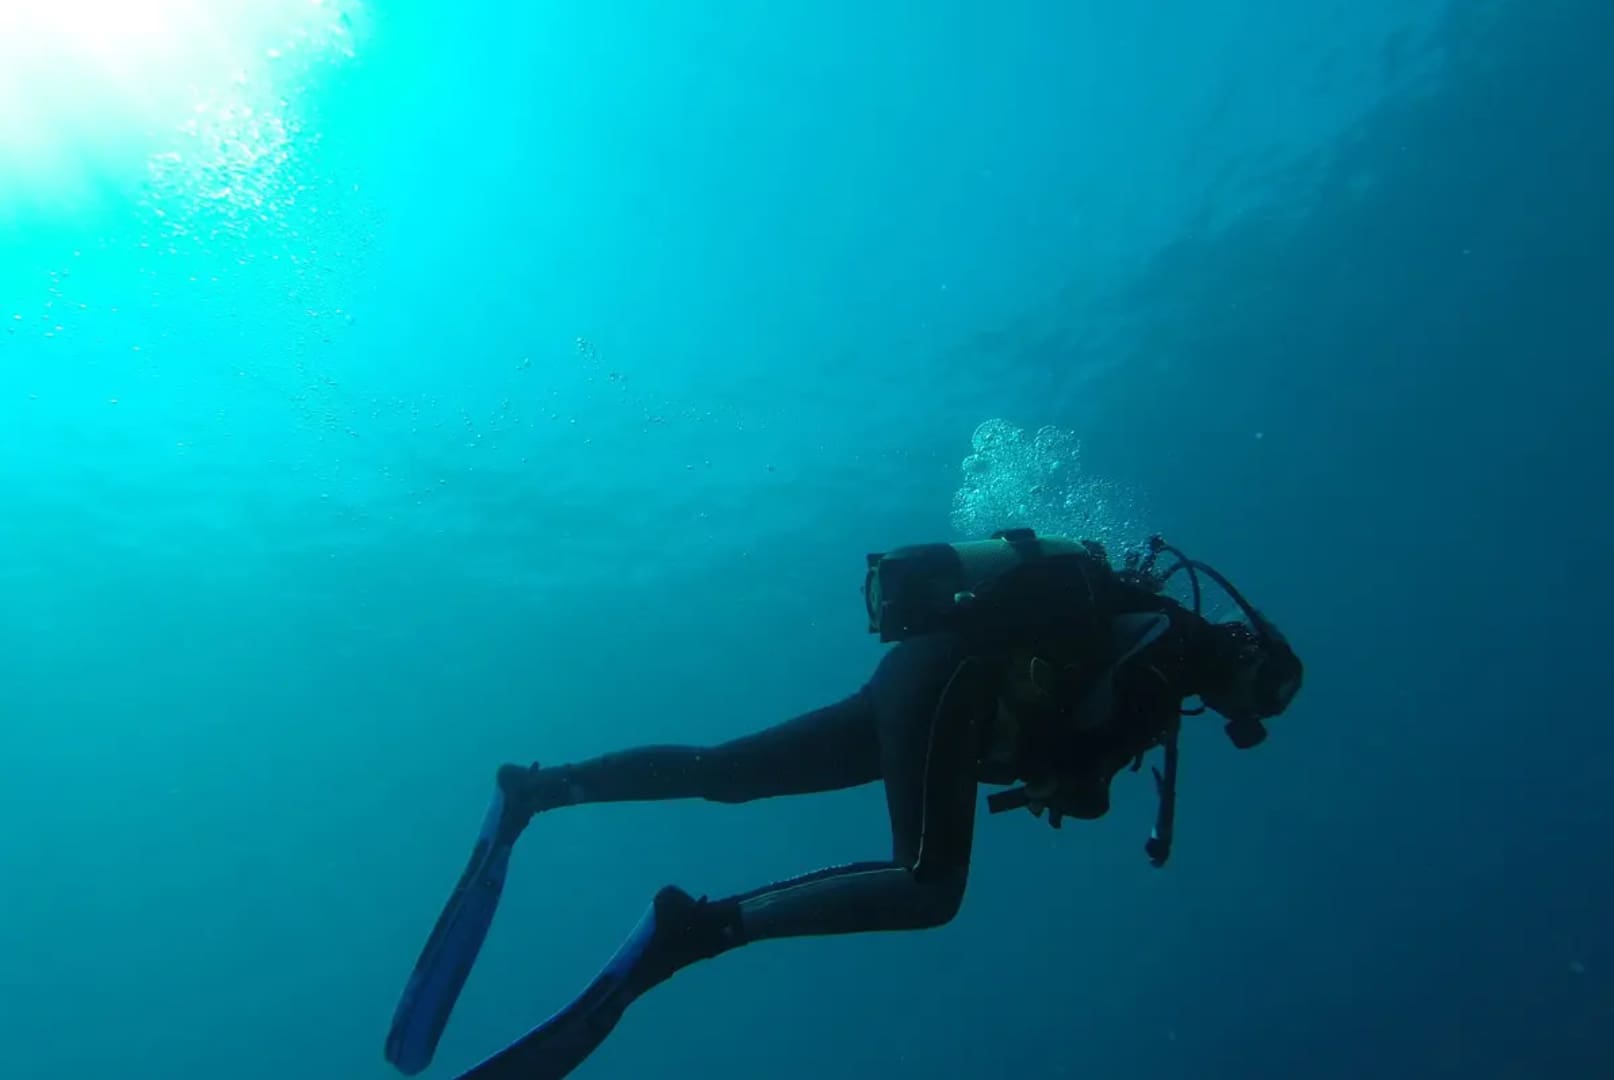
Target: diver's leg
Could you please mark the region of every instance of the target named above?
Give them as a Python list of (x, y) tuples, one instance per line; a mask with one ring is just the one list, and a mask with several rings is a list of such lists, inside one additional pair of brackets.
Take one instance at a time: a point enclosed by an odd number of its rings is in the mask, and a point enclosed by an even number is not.
[(635, 967), (630, 982), (637, 995), (687, 965), (753, 941), (785, 937), (928, 928), (942, 924), (954, 917), (963, 897), (973, 836), (977, 721), (991, 705), (990, 684), (980, 666), (968, 661), (962, 644), (948, 637), (906, 641), (888, 653), (866, 690), (877, 724), (880, 764), (886, 788), (893, 840), (893, 859), (827, 869), (718, 901), (696, 900), (676, 888), (665, 889), (656, 897), (656, 936)]
[(802, 715), (765, 730), (712, 747), (648, 746), (612, 753), (576, 764), (530, 769), (507, 765), (501, 772), (501, 785), (521, 793), (534, 812), (583, 803), (699, 799), (727, 803), (836, 790), (873, 782), (881, 777), (881, 747), (870, 690), (866, 687), (842, 701)]
[[(477, 1076), (566, 1076), (599, 1047), (634, 1000), (689, 965), (753, 941), (776, 937), (922, 928), (951, 920), (962, 898), (972, 837), (975, 786), (975, 722), (990, 700), (974, 666), (954, 661), (948, 651), (923, 644), (897, 647), (871, 683), (869, 700), (880, 709), (876, 764), (884, 770), (894, 838), (894, 860), (825, 871), (713, 903), (671, 886), (657, 893), (651, 909), (597, 977), (575, 1000), (489, 1061)], [(959, 692), (946, 694), (948, 707), (937, 709), (937, 700), (949, 685)], [(843, 775), (826, 769), (820, 776)]]
[[(604, 1039), (628, 1004), (684, 967), (752, 941), (781, 937), (924, 928), (948, 922), (958, 910), (964, 891), (973, 834), (977, 722), (992, 704), (991, 685), (983, 666), (968, 660), (960, 643), (945, 639), (922, 639), (901, 644), (888, 655), (863, 695), (877, 725), (871, 740), (885, 781), (893, 835), (893, 860), (830, 869), (713, 903), (668, 886), (656, 895), (652, 911), (591, 987), (574, 1003), (510, 1050), (511, 1058), (578, 1063)], [(821, 766), (820, 778), (853, 775)], [(823, 746), (814, 738), (808, 741), (815, 752)]]
[[(462, 876), (425, 945), (398, 1007), (387, 1043), (387, 1058), (410, 1074), (428, 1065), (454, 1005), (487, 934), (499, 901), (514, 845), (534, 813), (576, 803), (696, 798), (735, 803), (776, 796), (818, 792), (867, 784), (881, 777), (883, 753), (872, 688), (866, 687), (845, 700), (716, 747), (644, 747), (557, 768), (503, 766), (498, 775), (499, 790)], [(691, 960), (720, 951), (727, 929), (708, 917), (714, 910), (673, 889), (658, 896), (655, 947), (634, 969), (635, 985), (650, 986)], [(593, 1027), (595, 1043), (609, 1029)]]
[(890, 653), (869, 687), (877, 714), (882, 763), (893, 842), (893, 859), (834, 868), (775, 884), (731, 899), (737, 905), (738, 937), (747, 941), (793, 936), (928, 928), (946, 923), (957, 913), (966, 885), (973, 837), (976, 783), (977, 722), (991, 706), (990, 688), (982, 669), (967, 662), (961, 644), (950, 638), (925, 638), (904, 643)]
[(677, 888), (664, 888), (655, 900), (655, 933), (626, 979), (635, 997), (688, 965), (754, 941), (785, 937), (929, 928), (944, 924), (956, 914), (964, 894), (973, 835), (977, 722), (992, 705), (991, 684), (981, 666), (968, 660), (959, 642), (937, 637), (905, 642), (889, 653), (867, 689), (875, 710), (893, 839), (893, 859), (831, 868), (718, 901), (697, 900)]

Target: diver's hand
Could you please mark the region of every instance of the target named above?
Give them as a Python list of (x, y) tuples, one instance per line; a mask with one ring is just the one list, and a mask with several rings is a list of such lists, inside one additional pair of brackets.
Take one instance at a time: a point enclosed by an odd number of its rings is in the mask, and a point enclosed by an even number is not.
[[(1061, 786), (1059, 779), (1048, 779), (1024, 785), (1028, 808), (1034, 816), (1041, 818), (1044, 811), (1057, 804)], [(1049, 822), (1052, 827), (1060, 829), (1063, 815), (1056, 809), (1050, 814)]]

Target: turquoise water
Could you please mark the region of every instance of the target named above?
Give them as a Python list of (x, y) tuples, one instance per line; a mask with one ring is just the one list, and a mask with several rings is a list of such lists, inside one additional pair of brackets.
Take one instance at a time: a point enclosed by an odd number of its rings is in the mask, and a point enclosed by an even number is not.
[[(1614, 274), (1614, 9), (1603, 0), (1148, 4), (363, 5), (347, 0), (208, 7), (166, 0), (161, 17), (86, 44), (82, 22), (0, 21), (0, 686), (0, 1024), (6, 1077), (386, 1077), (380, 1043), (409, 967), (463, 861), (499, 761), (566, 760), (640, 742), (721, 740), (843, 696), (879, 658), (858, 596), (865, 552), (1018, 524), (1128, 543), (1157, 530), (1222, 569), (1287, 631), (1308, 661), (1308, 688), (1258, 753), (1236, 754), (1208, 722), (1186, 734), (1177, 855), (1160, 873), (1141, 854), (1154, 800), (1145, 777), (1118, 784), (1111, 816), (1054, 832), (1020, 814), (982, 819), (969, 898), (954, 924), (922, 934), (766, 943), (692, 970), (641, 1002), (580, 1077), (1516, 1077), (1605, 1075), (1614, 1054), (1614, 876), (1606, 674)], [(887, 850), (884, 799), (876, 789), (747, 805), (598, 806), (542, 818), (523, 840), (495, 929), (428, 1076), (453, 1076), (565, 1001), (609, 954), (662, 883), (717, 895)]]

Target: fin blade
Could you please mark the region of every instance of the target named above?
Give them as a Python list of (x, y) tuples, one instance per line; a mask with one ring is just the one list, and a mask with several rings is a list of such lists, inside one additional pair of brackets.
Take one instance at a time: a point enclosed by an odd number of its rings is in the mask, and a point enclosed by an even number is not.
[(385, 1059), (405, 1075), (415, 1075), (429, 1066), (452, 1012), (490, 928), (502, 894), (513, 843), (503, 828), (506, 804), (502, 791), (496, 791), (469, 861), (422, 950), (397, 1007), (385, 1046)]
[(516, 1041), (454, 1080), (562, 1080), (582, 1064), (610, 1035), (627, 1008), (639, 995), (632, 977), (653, 944), (656, 925), (655, 909), (652, 905), (614, 956), (577, 998)]

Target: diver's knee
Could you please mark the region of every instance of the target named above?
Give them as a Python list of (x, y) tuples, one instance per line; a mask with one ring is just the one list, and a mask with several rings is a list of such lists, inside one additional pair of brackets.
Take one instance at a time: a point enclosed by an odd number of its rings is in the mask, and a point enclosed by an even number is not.
[(940, 927), (952, 921), (961, 909), (967, 882), (967, 874), (963, 872), (950, 872), (945, 874), (920, 877), (916, 875), (915, 880), (918, 887), (918, 928), (928, 929)]

